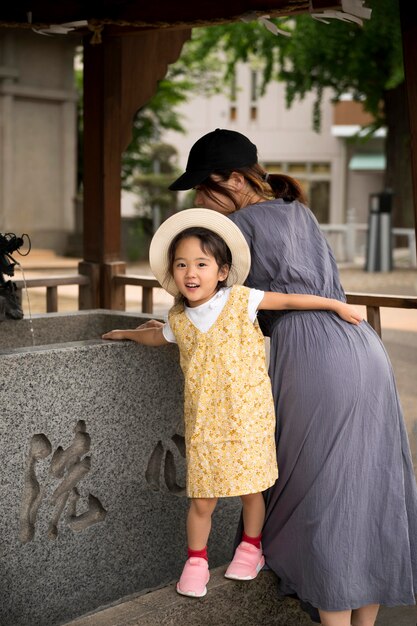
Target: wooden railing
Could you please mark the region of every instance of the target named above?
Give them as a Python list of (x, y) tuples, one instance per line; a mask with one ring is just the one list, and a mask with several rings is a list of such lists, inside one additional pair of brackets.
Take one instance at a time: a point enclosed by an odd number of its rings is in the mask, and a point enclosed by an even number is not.
[[(80, 310), (91, 308), (90, 280), (87, 276), (79, 274), (38, 278), (32, 278), (24, 280), (15, 280), (19, 298), (22, 299), (22, 292), (24, 288), (46, 287), (46, 312), (54, 312), (58, 311), (58, 287), (66, 285), (79, 285), (78, 306)], [(347, 301), (352, 304), (366, 306), (367, 320), (381, 337), (381, 325), (380, 308), (417, 309), (417, 297), (411, 296), (395, 296), (379, 294), (370, 294), (347, 292)], [(112, 278), (112, 287), (115, 289), (128, 286), (137, 286), (142, 288), (142, 313), (153, 314), (153, 290), (161, 287), (160, 283), (153, 277), (137, 275), (117, 274)], [(417, 327), (417, 315), (416, 317), (416, 329)]]
[[(366, 306), (367, 316), (367, 320), (370, 324), (380, 336), (382, 331), (381, 326), (380, 308), (417, 309), (417, 297), (411, 296), (395, 296), (379, 294), (368, 294), (347, 292), (346, 294), (348, 303), (358, 305)], [(417, 328), (417, 315), (416, 317), (416, 330)]]
[[(369, 294), (346, 292), (347, 300), (350, 304), (362, 305), (366, 307), (367, 317), (367, 321), (381, 337), (381, 324), (380, 309), (385, 307), (407, 309), (417, 309), (417, 297), (411, 296), (395, 296), (375, 294)], [(142, 287), (142, 313), (153, 314), (153, 288), (162, 288), (156, 279), (148, 276), (128, 275), (114, 275), (113, 280), (115, 286), (128, 285), (134, 285)], [(416, 317), (416, 330), (417, 328), (417, 315)]]
[(75, 275), (68, 275), (48, 277), (22, 279), (14, 280), (17, 290), (17, 294), (20, 302), (22, 302), (22, 290), (39, 287), (46, 287), (46, 310), (48, 313), (58, 311), (58, 287), (66, 285), (79, 285), (78, 304), (79, 310), (91, 308), (89, 292), (90, 281), (88, 277), (80, 274)]
[(161, 288), (160, 283), (154, 278), (148, 276), (121, 274), (117, 274), (113, 276), (113, 285), (116, 287), (125, 286), (129, 285), (142, 287), (142, 312), (152, 314), (153, 312), (153, 288)]

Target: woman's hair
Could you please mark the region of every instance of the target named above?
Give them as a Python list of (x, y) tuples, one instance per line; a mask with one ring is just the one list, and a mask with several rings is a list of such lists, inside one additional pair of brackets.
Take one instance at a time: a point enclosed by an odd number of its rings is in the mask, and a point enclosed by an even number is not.
[(282, 174), (269, 174), (257, 163), (246, 167), (212, 172), (222, 179), (218, 182), (214, 181), (211, 177), (206, 178), (198, 187), (207, 194), (209, 198), (227, 208), (227, 203), (222, 204), (218, 197), (213, 197), (213, 191), (228, 198), (234, 204), (236, 211), (241, 208), (236, 199), (234, 193), (230, 190), (224, 187), (221, 183), (226, 182), (234, 171), (243, 175), (246, 180), (256, 193), (268, 200), (275, 198), (280, 198), (288, 202), (298, 201), (304, 204), (308, 202), (299, 182), (292, 177)]
[[(230, 249), (222, 238), (214, 232), (208, 229), (200, 227), (190, 227), (177, 234), (171, 242), (168, 249), (168, 275), (172, 276), (176, 250), (180, 242), (188, 238), (195, 237), (199, 239), (202, 251), (213, 256), (219, 269), (221, 269), (226, 265), (229, 269), (229, 274), (232, 269), (232, 255)], [(217, 289), (218, 290), (226, 286), (227, 278), (218, 282)], [(177, 297), (177, 301), (183, 302), (185, 300), (181, 294)]]

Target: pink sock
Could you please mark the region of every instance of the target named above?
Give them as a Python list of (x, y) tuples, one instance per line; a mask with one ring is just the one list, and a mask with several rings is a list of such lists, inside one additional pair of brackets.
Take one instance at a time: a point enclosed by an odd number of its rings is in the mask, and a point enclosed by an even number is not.
[(194, 557), (203, 558), (208, 561), (207, 546), (201, 550), (193, 550), (188, 547), (188, 558)]
[(258, 535), (260, 536), (255, 537), (251, 537), (246, 534), (244, 530), (242, 536), (242, 541), (244, 541), (255, 546), (255, 547), (259, 549), (261, 545), (262, 533)]

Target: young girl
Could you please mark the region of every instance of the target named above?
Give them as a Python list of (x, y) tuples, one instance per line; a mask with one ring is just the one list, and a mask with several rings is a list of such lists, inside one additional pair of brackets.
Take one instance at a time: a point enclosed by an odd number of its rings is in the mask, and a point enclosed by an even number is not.
[(265, 512), (263, 491), (274, 484), (278, 475), (275, 445), (275, 417), (271, 386), (266, 364), (264, 340), (256, 319), (257, 310), (328, 309), (352, 324), (358, 324), (362, 318), (354, 308), (340, 301), (314, 296), (265, 292), (241, 286), (250, 270), (250, 252), (242, 233), (225, 215), (206, 209), (189, 209), (176, 214), (164, 222), (153, 237), (150, 250), (150, 263), (155, 276), (168, 292), (177, 297), (177, 302), (169, 311), (167, 323), (161, 327), (148, 327), (129, 330), (114, 330), (103, 335), (103, 339), (129, 339), (145, 345), (158, 346), (171, 342), (178, 342), (181, 366), (185, 379), (184, 408), (187, 472), (187, 495), (191, 499), (187, 521), (188, 558), (177, 586), (178, 594), (195, 597), (204, 597), (209, 576), (207, 547), (212, 515), (219, 497), (240, 496), (243, 510), (243, 537), (224, 576), (239, 580), (252, 580), (264, 565), (261, 543), (261, 534)]

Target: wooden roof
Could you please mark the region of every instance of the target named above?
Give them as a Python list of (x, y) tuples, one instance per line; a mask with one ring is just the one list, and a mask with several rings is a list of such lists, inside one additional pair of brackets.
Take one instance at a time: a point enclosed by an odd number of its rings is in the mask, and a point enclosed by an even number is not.
[[(327, 16), (359, 22), (370, 17), (370, 11), (363, 0), (203, 0), (193, 2), (126, 0), (82, 1), (74, 0), (16, 0), (0, 4), (0, 28), (20, 28), (82, 35), (84, 44), (84, 190), (83, 261), (80, 265), (80, 272), (89, 276), (92, 294), (91, 303), (92, 308), (124, 308), (124, 292), (115, 290), (113, 276), (124, 272), (124, 265), (120, 260), (120, 186), (121, 154), (129, 143), (133, 117), (136, 111), (147, 102), (156, 90), (158, 81), (165, 75), (168, 64), (176, 60), (193, 27), (268, 17), (288, 16), (309, 12), (315, 16)], [(414, 209), (417, 223), (417, 76), (417, 17), (410, 2), (399, 0), (411, 136), (410, 147), (412, 166)]]
[(340, 11), (346, 14), (354, 7), (358, 8), (363, 0), (228, 0), (199, 0), (199, 2), (175, 2), (171, 0), (159, 0), (155, 2), (145, 2), (141, 0), (109, 0), (99, 1), (55, 0), (18, 0), (14, 2), (2, 3), (0, 9), (0, 27), (46, 29), (52, 25), (65, 25), (79, 31), (99, 25), (113, 32), (167, 28), (188, 28), (197, 26), (236, 21), (248, 15), (255, 17), (266, 15), (273, 17), (286, 16), (309, 12), (315, 13), (330, 9)]

